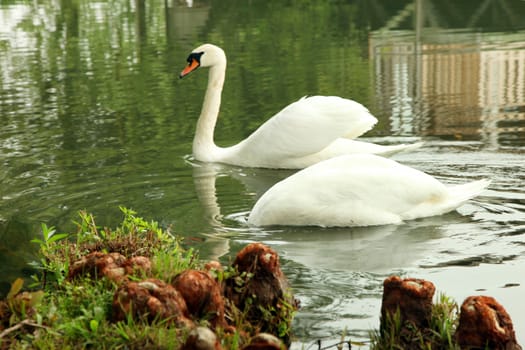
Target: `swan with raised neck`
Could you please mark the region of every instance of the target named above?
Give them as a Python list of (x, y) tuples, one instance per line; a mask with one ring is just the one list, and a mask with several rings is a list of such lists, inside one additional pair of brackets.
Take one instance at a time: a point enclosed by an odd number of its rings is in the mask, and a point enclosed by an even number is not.
[(386, 156), (399, 152), (420, 147), (422, 143), (394, 145), (387, 146), (353, 140), (370, 129), (377, 123), (377, 119), (362, 105), (354, 101), (334, 96), (315, 96), (302, 98), (286, 107), (264, 123), (246, 139), (230, 147), (218, 147), (214, 141), (214, 132), (220, 109), (222, 89), (224, 85), (227, 61), (224, 51), (219, 47), (212, 44), (203, 44), (192, 51), (187, 59), (188, 64), (180, 74), (181, 78), (200, 67), (209, 67), (208, 83), (200, 115), (197, 124), (192, 148), (194, 159), (205, 162), (217, 162), (235, 165), (254, 167), (299, 169), (342, 154), (363, 153), (370, 153)]

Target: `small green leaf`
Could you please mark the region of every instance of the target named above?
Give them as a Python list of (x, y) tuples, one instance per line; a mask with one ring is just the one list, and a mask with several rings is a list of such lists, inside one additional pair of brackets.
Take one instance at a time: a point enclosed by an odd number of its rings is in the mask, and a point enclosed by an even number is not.
[(59, 234), (52, 234), (52, 236), (48, 237), (47, 243), (51, 243), (68, 237), (69, 235), (66, 233), (61, 233)]
[(15, 295), (19, 293), (22, 288), (24, 283), (23, 279), (19, 278), (17, 278), (13, 283), (11, 286), (11, 288), (6, 298), (8, 300), (12, 299)]
[(90, 321), (90, 328), (92, 332), (96, 332), (98, 330), (99, 322), (96, 320), (94, 319)]
[(44, 245), (46, 243), (43, 240), (36, 238), (33, 239), (29, 242), (35, 243), (40, 245)]
[(41, 290), (39, 291), (32, 292), (28, 295), (30, 296), (30, 300), (27, 303), (29, 306), (34, 307), (39, 304), (42, 300), (44, 296), (44, 291)]
[(48, 242), (47, 241), (55, 232), (55, 230), (53, 226), (49, 227), (44, 223), (41, 224), (43, 239), (44, 237), (44, 242)]

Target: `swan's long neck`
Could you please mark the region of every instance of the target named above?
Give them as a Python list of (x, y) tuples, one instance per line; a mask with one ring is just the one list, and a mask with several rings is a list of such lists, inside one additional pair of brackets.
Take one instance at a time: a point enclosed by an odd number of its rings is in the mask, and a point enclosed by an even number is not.
[(226, 62), (210, 66), (208, 83), (200, 116), (197, 123), (195, 135), (193, 142), (193, 154), (196, 159), (202, 161), (215, 161), (214, 156), (218, 149), (214, 142), (214, 130), (218, 117), (221, 101), (221, 95), (225, 77), (226, 66)]

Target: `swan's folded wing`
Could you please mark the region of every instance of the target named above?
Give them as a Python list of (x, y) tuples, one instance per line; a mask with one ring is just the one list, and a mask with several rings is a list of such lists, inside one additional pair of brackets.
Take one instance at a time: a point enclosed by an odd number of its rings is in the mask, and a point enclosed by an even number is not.
[(369, 130), (377, 123), (377, 119), (362, 105), (354, 101), (334, 96), (313, 96), (301, 99), (289, 105), (265, 123), (243, 142), (243, 149), (250, 154), (259, 154), (262, 158), (287, 157), (300, 157), (319, 152), (339, 137), (353, 138), (357, 137)]

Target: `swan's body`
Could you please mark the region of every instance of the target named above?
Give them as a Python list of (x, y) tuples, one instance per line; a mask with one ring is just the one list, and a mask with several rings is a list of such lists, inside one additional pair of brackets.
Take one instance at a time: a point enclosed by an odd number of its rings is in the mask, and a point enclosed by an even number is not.
[(257, 201), (248, 218), (249, 224), (261, 226), (270, 225), (353, 226), (362, 226), (392, 224), (400, 223), (405, 220), (444, 214), (455, 209), (463, 203), (477, 195), (488, 186), (489, 181), (481, 180), (461, 185), (446, 186), (432, 176), (410, 167), (402, 165), (392, 160), (373, 155), (360, 154), (340, 156), (319, 163), (302, 170), (274, 185)]
[(205, 44), (193, 50), (188, 59), (188, 66), (181, 72), (181, 78), (199, 67), (210, 67), (209, 79), (202, 109), (197, 125), (193, 145), (193, 155), (197, 160), (207, 162), (217, 162), (242, 166), (255, 167), (299, 169), (339, 155), (355, 153), (371, 153), (386, 156), (402, 151), (420, 147), (421, 143), (406, 145), (394, 145), (386, 146), (352, 140), (370, 129), (377, 123), (377, 119), (362, 105), (354, 101), (333, 96), (316, 96), (303, 98), (289, 105), (266, 122), (247, 138), (234, 146), (224, 148), (215, 145), (213, 135), (219, 112), (226, 68), (226, 57), (222, 48), (209, 44)]

